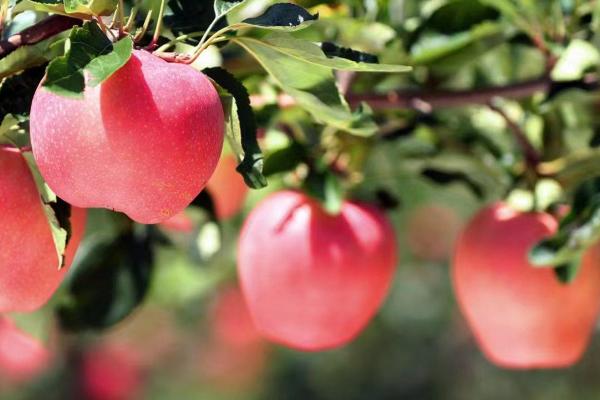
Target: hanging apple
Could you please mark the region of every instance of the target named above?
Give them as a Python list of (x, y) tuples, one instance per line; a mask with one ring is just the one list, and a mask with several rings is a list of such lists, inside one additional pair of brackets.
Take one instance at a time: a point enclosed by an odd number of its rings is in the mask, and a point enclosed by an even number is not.
[(31, 106), (30, 125), (33, 153), (44, 179), (58, 196), (75, 206), (88, 208), (99, 207), (123, 212), (136, 221), (142, 223), (155, 223), (163, 221), (183, 210), (205, 186), (217, 165), (223, 142), (224, 116), (218, 93), (207, 77), (187, 65), (166, 62), (145, 51), (135, 49), (128, 63), (100, 85), (86, 88), (82, 99), (59, 96), (41, 86), (37, 89)]
[(252, 211), (246, 220), (239, 239), (238, 266), (242, 288), (251, 314), (259, 331), (271, 340), (299, 349), (312, 351), (334, 348), (347, 343), (359, 334), (380, 307), (389, 289), (397, 261), (396, 241), (392, 227), (381, 211), (369, 205), (345, 201), (338, 215), (329, 215), (317, 201), (299, 192), (283, 191), (269, 196)]
[(82, 209), (72, 207), (71, 218), (72, 234), (65, 253), (65, 267), (59, 270), (57, 266), (57, 257), (50, 226), (31, 172), (21, 153), (17, 151), (0, 148), (0, 213), (2, 220), (0, 231), (0, 241), (2, 248), (0, 252), (0, 312), (23, 311), (32, 311), (46, 303), (62, 281), (74, 256), (85, 229), (86, 212)]
[(455, 252), (452, 275), (454, 288), (459, 305), (477, 341), (484, 353), (493, 363), (506, 368), (557, 368), (572, 365), (580, 358), (587, 345), (600, 308), (600, 245), (592, 246), (583, 257), (579, 273), (574, 282), (567, 284), (560, 283), (551, 268), (535, 268), (528, 262), (527, 254), (531, 247), (543, 238), (555, 232), (557, 225), (555, 218), (546, 213), (521, 213), (502, 203), (496, 203), (480, 211), (470, 222), (460, 238)]

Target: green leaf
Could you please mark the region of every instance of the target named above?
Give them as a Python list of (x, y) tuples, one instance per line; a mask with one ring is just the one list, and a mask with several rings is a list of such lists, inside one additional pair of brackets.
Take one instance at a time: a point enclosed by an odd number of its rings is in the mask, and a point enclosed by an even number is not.
[(243, 4), (246, 0), (214, 0), (214, 10), (216, 18), (220, 18), (239, 6)]
[(574, 81), (582, 78), (585, 72), (594, 67), (600, 62), (600, 54), (594, 45), (586, 41), (579, 39), (573, 39), (558, 60), (551, 73), (551, 78), (556, 81)]
[(114, 46), (98, 26), (96, 22), (87, 22), (81, 27), (74, 27), (69, 35), (68, 44), (68, 50), (66, 54), (53, 60), (48, 66), (46, 79), (43, 84), (47, 89), (57, 94), (69, 97), (80, 97), (85, 87), (84, 71), (90, 72), (89, 84), (93, 86), (100, 83), (109, 77), (128, 61), (134, 47), (129, 37), (120, 40)]
[[(330, 54), (326, 55), (322, 48), (311, 42), (304, 40), (295, 38), (289, 34), (281, 33), (270, 35), (260, 40), (249, 38), (244, 38), (239, 40), (261, 43), (264, 46), (269, 47), (283, 55), (295, 58), (301, 61), (332, 69), (340, 70), (370, 72), (408, 72), (412, 67), (397, 65), (381, 64), (374, 62), (357, 62), (347, 57), (343, 58), (335, 56), (334, 52), (348, 56), (349, 49), (342, 49), (338, 47), (332, 48), (331, 44), (325, 45)], [(364, 55), (365, 53), (356, 52), (352, 55)]]
[(239, 24), (242, 27), (257, 27), (275, 30), (282, 30), (291, 31), (303, 29), (318, 19), (318, 14), (311, 14), (304, 8), (291, 3), (278, 3), (271, 6), (261, 15), (257, 17), (245, 19), (241, 23), (235, 24), (236, 28)]
[(449, 34), (469, 30), (472, 26), (483, 22), (487, 20), (495, 20), (498, 16), (498, 11), (494, 8), (483, 4), (478, 0), (454, 0), (446, 3), (434, 11), (424, 23), (423, 26), (428, 29), (434, 30), (441, 33)]
[(306, 148), (294, 140), (289, 146), (275, 151), (266, 157), (263, 171), (266, 176), (269, 176), (280, 173), (294, 170), (299, 164), (306, 160), (307, 156), (306, 152)]
[(50, 227), (57, 255), (57, 268), (63, 268), (65, 260), (64, 256), (67, 244), (70, 238), (71, 232), (69, 219), (70, 215), (70, 205), (59, 199), (44, 181), (38, 169), (31, 152), (22, 153), (31, 171), (42, 201), (44, 210)]
[(113, 14), (118, 3), (118, 0), (64, 0), (65, 11), (69, 14), (84, 14), (98, 16), (107, 16)]
[(412, 62), (421, 65), (427, 65), (435, 63), (439, 63), (446, 58), (453, 56), (461, 56), (458, 61), (454, 61), (454, 64), (464, 63), (473, 60), (477, 56), (489, 51), (499, 44), (503, 43), (510, 34), (505, 27), (499, 24), (488, 22), (474, 26), (471, 30), (449, 35), (437, 34), (432, 34), (424, 35), (412, 46), (411, 51)]
[(149, 289), (153, 269), (152, 228), (144, 227), (138, 232), (129, 232), (115, 238), (110, 238), (97, 236), (87, 240), (81, 245), (66, 283), (67, 293), (57, 306), (57, 314), (62, 327), (70, 331), (98, 330), (110, 327), (127, 317), (144, 299)]
[(11, 114), (6, 114), (3, 118), (0, 124), (0, 144), (4, 144), (20, 148), (30, 146), (29, 132), (22, 127), (28, 120), (24, 117), (17, 117)]
[(93, 16), (110, 16), (114, 11), (119, 0), (29, 0), (22, 0), (13, 8), (13, 15), (26, 11), (38, 11), (58, 14), (70, 16), (82, 19), (89, 19)]
[(16, 74), (27, 69), (42, 65), (53, 59), (62, 55), (64, 50), (64, 44), (69, 32), (64, 32), (50, 38), (32, 45), (21, 46), (0, 60), (0, 79)]
[(91, 74), (91, 76), (87, 83), (89, 86), (93, 87), (98, 85), (110, 77), (115, 72), (127, 63), (133, 51), (133, 41), (128, 35), (113, 45), (113, 51), (107, 54), (99, 56), (91, 60), (85, 69)]
[(228, 94), (222, 96), (226, 117), (227, 136), (233, 149), (241, 160), (236, 170), (243, 176), (244, 180), (249, 187), (257, 189), (268, 185), (262, 172), (263, 164), (263, 156), (257, 141), (256, 124), (248, 93), (243, 85), (232, 75), (222, 68), (218, 67), (204, 69), (203, 72), (214, 81), (222, 89)]
[[(344, 131), (361, 136), (371, 136), (376, 132), (377, 128), (370, 115), (360, 109), (352, 113), (347, 103), (341, 96), (336, 85), (331, 66), (324, 66), (296, 56), (290, 55), (290, 51), (282, 50), (271, 43), (251, 38), (236, 38), (232, 40), (241, 46), (255, 58), (271, 76), (279, 87), (294, 98), (299, 106), (305, 109), (318, 121)], [(327, 59), (319, 48), (315, 46), (322, 56)], [(271, 40), (277, 39), (272, 36)], [(316, 58), (316, 53), (312, 60)]]

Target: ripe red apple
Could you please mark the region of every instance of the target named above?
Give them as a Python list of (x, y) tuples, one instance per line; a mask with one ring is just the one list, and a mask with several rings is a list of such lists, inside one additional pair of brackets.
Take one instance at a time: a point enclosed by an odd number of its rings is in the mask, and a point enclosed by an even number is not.
[(299, 192), (283, 191), (268, 196), (250, 214), (246, 220), (239, 239), (238, 266), (242, 288), (251, 314), (259, 331), (272, 340), (299, 349), (313, 351), (338, 347), (352, 340), (365, 326), (381, 305), (389, 289), (397, 261), (397, 252), (394, 231), (384, 214), (374, 207), (356, 202), (344, 202), (339, 215), (329, 215), (317, 201)]
[(85, 353), (83, 357), (82, 370), (82, 387), (87, 399), (94, 400), (129, 400), (135, 398), (142, 389), (143, 379), (137, 356), (135, 352), (128, 348), (115, 345), (101, 344)]
[(18, 383), (28, 381), (36, 377), (43, 372), (49, 367), (51, 357), (50, 353), (40, 342), (18, 328), (15, 325), (11, 320), (5, 317), (0, 317), (0, 376), (8, 378), (10, 381)]
[(49, 224), (37, 189), (31, 173), (22, 155), (17, 151), (0, 148), (0, 213), (2, 221), (0, 228), (0, 312), (24, 311), (32, 311), (45, 304), (63, 280), (84, 232), (86, 213), (84, 209), (72, 208), (72, 236), (65, 255), (65, 268), (58, 269), (56, 252)]
[(412, 254), (420, 259), (430, 261), (443, 261), (448, 259), (452, 252), (457, 237), (462, 226), (462, 222), (456, 212), (450, 208), (439, 204), (427, 204), (418, 207), (412, 211), (407, 221), (406, 234), (407, 244)]
[(102, 207), (123, 212), (139, 223), (156, 223), (167, 219), (185, 208), (203, 188), (217, 165), (223, 142), (224, 117), (218, 93), (206, 76), (186, 65), (166, 62), (145, 51), (135, 50), (129, 62), (99, 86), (86, 88), (83, 99), (75, 99), (57, 96), (40, 85), (32, 101), (30, 126), (33, 152), (43, 177), (57, 195), (73, 205), (89, 208)]
[(584, 255), (580, 271), (574, 282), (568, 285), (559, 283), (552, 269), (535, 268), (528, 262), (527, 253), (536, 242), (556, 231), (557, 223), (553, 216), (543, 213), (521, 213), (502, 203), (496, 203), (482, 210), (471, 220), (459, 240), (455, 253), (453, 269), (453, 284), (460, 308), (484, 353), (493, 363), (506, 368), (557, 368), (572, 365), (580, 358), (587, 345), (600, 308), (600, 246), (594, 245)]
[(207, 189), (212, 197), (214, 204), (217, 217), (222, 220), (232, 217), (239, 212), (242, 207), (248, 191), (248, 188), (240, 174), (236, 170), (237, 162), (234, 156), (228, 154), (222, 156), (213, 175), (210, 178), (207, 185)]

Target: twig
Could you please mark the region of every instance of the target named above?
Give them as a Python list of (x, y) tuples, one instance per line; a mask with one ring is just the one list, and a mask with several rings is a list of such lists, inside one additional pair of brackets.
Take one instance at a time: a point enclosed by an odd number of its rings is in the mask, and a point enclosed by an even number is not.
[(540, 162), (540, 157), (537, 151), (533, 146), (520, 126), (514, 122), (502, 108), (490, 102), (488, 105), (491, 109), (503, 117), (514, 136), (517, 142), (522, 149), (528, 168), (532, 171), (537, 173), (537, 167)]

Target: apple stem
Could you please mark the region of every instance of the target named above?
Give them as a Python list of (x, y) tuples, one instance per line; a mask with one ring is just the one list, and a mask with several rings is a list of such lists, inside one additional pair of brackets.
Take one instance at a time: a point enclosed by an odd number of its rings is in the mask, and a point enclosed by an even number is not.
[(124, 17), (124, 5), (123, 0), (119, 0), (117, 7), (118, 22), (118, 26), (119, 38), (123, 37), (124, 35), (125, 18)]
[(142, 27), (141, 31), (136, 34), (133, 40), (137, 43), (140, 39), (141, 40), (147, 31), (150, 23), (153, 11), (152, 9), (151, 9), (146, 16), (145, 20)]
[(155, 29), (153, 37), (150, 43), (146, 48), (146, 49), (151, 50), (155, 49), (162, 29), (163, 18), (166, 0), (161, 0), (161, 2), (159, 12)]
[(125, 28), (124, 28), (126, 32), (130, 32), (133, 27), (135, 21), (135, 17), (136, 17), (138, 12), (138, 8), (139, 7), (135, 6), (133, 7), (132, 8), (130, 14), (126, 23)]

